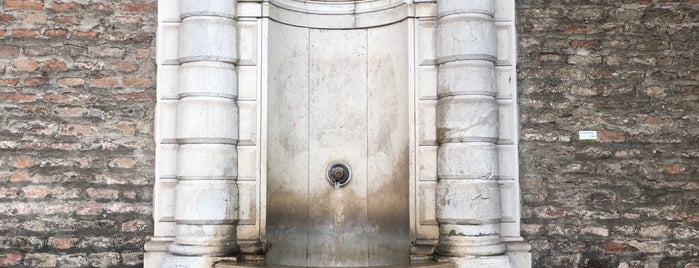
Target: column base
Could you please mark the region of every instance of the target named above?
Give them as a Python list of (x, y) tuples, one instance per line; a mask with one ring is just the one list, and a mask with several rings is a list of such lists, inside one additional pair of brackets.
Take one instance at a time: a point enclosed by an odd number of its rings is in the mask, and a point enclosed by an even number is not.
[(528, 242), (518, 241), (514, 241), (512, 242), (505, 242), (508, 250), (506, 254), (508, 255), (512, 264), (512, 267), (517, 268), (532, 268), (532, 258), (530, 250), (531, 250), (531, 246)]
[(430, 256), (434, 254), (438, 241), (436, 240), (415, 240), (411, 245), (410, 250), (410, 255)]
[(223, 262), (230, 262), (234, 263), (237, 262), (237, 257), (223, 257), (201, 256), (180, 256), (168, 254), (163, 260), (161, 268), (213, 268), (216, 263)]
[(169, 246), (169, 252), (179, 255), (184, 256), (229, 256), (237, 253), (241, 250), (238, 245), (234, 243), (228, 243), (220, 245), (182, 245), (174, 243)]
[(445, 237), (440, 239), (440, 243), (436, 246), (435, 253), (444, 256), (500, 256), (507, 252), (507, 247), (504, 243), (486, 244), (465, 244), (464, 241), (459, 241), (455, 244), (454, 240), (463, 237), (453, 237), (449, 238)]
[(174, 238), (170, 237), (152, 237), (144, 246), (145, 251), (144, 258), (144, 267), (149, 268), (161, 267), (163, 260), (168, 253), (168, 249), (169, 245), (173, 243)]
[(435, 260), (438, 262), (450, 262), (454, 264), (453, 268), (471, 268), (475, 267), (482, 268), (513, 268), (512, 264), (509, 257), (505, 255), (501, 255), (499, 256), (473, 256), (455, 257), (439, 256), (435, 256)]

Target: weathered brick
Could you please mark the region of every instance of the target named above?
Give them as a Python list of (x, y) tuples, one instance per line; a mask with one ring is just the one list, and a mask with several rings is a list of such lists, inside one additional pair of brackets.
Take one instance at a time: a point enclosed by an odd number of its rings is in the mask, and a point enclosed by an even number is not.
[(547, 208), (544, 212), (545, 217), (561, 217), (565, 215), (565, 211), (559, 209), (553, 208)]
[(115, 159), (109, 163), (111, 167), (126, 168), (133, 168), (136, 163), (136, 162), (133, 158), (127, 157), (121, 157), (119, 158)]
[(114, 267), (119, 265), (120, 259), (120, 254), (116, 252), (102, 252), (98, 253), (92, 253), (87, 255), (87, 261), (90, 267)]
[(37, 199), (46, 198), (50, 193), (51, 192), (49, 188), (45, 186), (27, 186), (22, 188), (22, 190), (24, 197), (33, 199)]
[(26, 29), (14, 29), (11, 31), (11, 35), (16, 38), (32, 38), (37, 37), (41, 34), (40, 33), (38, 30)]
[(13, 15), (9, 14), (2, 13), (1, 15), (0, 13), (0, 23), (9, 23), (14, 21), (15, 19)]
[(153, 48), (141, 48), (136, 50), (135, 49), (135, 54), (136, 58), (140, 59), (144, 59), (151, 56)]
[(82, 9), (80, 5), (78, 3), (74, 2), (52, 2), (49, 7), (50, 10), (56, 12), (74, 11), (78, 11)]
[(11, 199), (17, 198), (18, 194), (18, 190), (14, 187), (4, 187), (0, 188), (0, 198)]
[(31, 253), (26, 255), (23, 264), (29, 267), (56, 267), (57, 256), (53, 254), (43, 253)]
[(576, 65), (591, 65), (598, 64), (602, 62), (602, 57), (597, 55), (573, 55), (569, 56), (567, 61), (569, 64)]
[(66, 107), (64, 108), (56, 108), (54, 111), (55, 114), (60, 117), (81, 117), (87, 114), (87, 109), (82, 107)]
[(63, 250), (73, 248), (75, 244), (78, 240), (78, 238), (64, 237), (50, 237), (48, 240), (48, 244), (49, 246), (54, 248)]
[[(44, 207), (43, 213), (47, 215), (66, 214), (70, 213), (72, 208), (68, 205), (63, 203), (49, 203), (51, 204), (46, 204)], [(45, 232), (45, 229), (40, 230)], [(59, 196), (58, 199), (62, 199)]]
[(122, 58), (125, 53), (125, 50), (121, 48), (113, 47), (102, 47), (90, 46), (92, 47), (88, 47), (88, 54), (94, 57), (116, 58)]
[(67, 87), (73, 87), (80, 86), (84, 85), (85, 81), (81, 78), (76, 78), (70, 77), (68, 78), (62, 78), (57, 81), (60, 86)]
[(155, 100), (155, 94), (146, 92), (133, 92), (123, 95), (114, 95), (115, 99), (122, 100)]
[(49, 29), (44, 32), (44, 35), (48, 37), (62, 37), (67, 35), (67, 30), (63, 29)]
[(49, 83), (49, 79), (46, 77), (43, 76), (39, 77), (31, 77), (27, 78), (23, 81), (23, 85), (30, 87), (36, 87), (46, 85), (50, 84)]
[(65, 62), (60, 61), (60, 60), (53, 59), (43, 63), (43, 67), (42, 70), (48, 72), (63, 71), (67, 70), (67, 66)]
[(655, 226), (645, 227), (641, 228), (640, 234), (645, 237), (650, 237), (648, 238), (655, 237), (666, 237), (668, 233), (668, 227), (663, 225), (659, 225)]
[(573, 93), (578, 95), (585, 96), (591, 96), (600, 95), (604, 93), (604, 90), (601, 88), (594, 88), (578, 87), (574, 87), (573, 89)]
[(643, 124), (645, 125), (654, 126), (663, 126), (672, 124), (673, 121), (670, 119), (660, 118), (652, 116), (648, 116), (643, 120)]
[(38, 13), (28, 13), (30, 14), (26, 14), (22, 21), (22, 23), (27, 24), (46, 24), (47, 20), (46, 16), (42, 14)]
[(598, 132), (598, 136), (600, 141), (607, 142), (623, 142), (625, 139), (625, 135), (623, 132), (610, 130), (603, 130)]
[(59, 267), (86, 267), (90, 264), (87, 257), (85, 253), (81, 253), (79, 254), (78, 254), (59, 255), (56, 260), (56, 265)]
[(101, 77), (103, 78), (94, 79), (91, 81), (91, 85), (95, 87), (104, 88), (109, 88), (117, 86), (119, 83), (118, 79), (115, 77)]
[(26, 168), (31, 167), (35, 165), (35, 161), (33, 158), (29, 157), (22, 157), (15, 161), (14, 166), (17, 168)]
[(39, 62), (35, 60), (29, 59), (25, 59), (27, 60), (17, 60), (13, 61), (13, 67), (14, 71), (21, 72), (32, 72), (37, 70), (39, 66)]
[(142, 252), (123, 252), (121, 255), (123, 262), (124, 265), (137, 265), (141, 263), (143, 263), (143, 257), (144, 257)]
[(67, 125), (62, 125), (59, 129), (59, 134), (63, 135), (74, 136), (89, 136), (94, 135), (97, 131), (97, 130), (94, 126), (83, 124), (65, 124)]
[(3, 58), (14, 58), (18, 56), (20, 52), (18, 47), (14, 46), (1, 46), (0, 49), (0, 57)]
[(29, 176), (28, 175), (26, 172), (16, 172), (18, 173), (13, 173), (10, 178), (10, 181), (14, 182), (18, 182), (25, 181), (27, 180)]
[(681, 239), (683, 240), (688, 239), (692, 239), (698, 236), (699, 234), (699, 230), (695, 228), (687, 227), (680, 227), (676, 228), (673, 228), (671, 231), (673, 237), (677, 239)]
[(125, 203), (113, 203), (106, 207), (106, 211), (109, 213), (131, 213), (136, 211), (137, 209), (134, 205)]
[[(62, 187), (58, 187), (53, 189), (53, 195), (56, 199), (63, 200), (73, 200), (81, 198), (80, 193), (80, 189), (71, 189)], [(61, 208), (63, 207), (58, 207)]]
[(672, 174), (677, 174), (681, 172), (683, 168), (679, 165), (675, 165), (677, 164), (669, 166), (665, 169), (667, 173)]
[[(32, 94), (12, 93), (0, 93), (0, 100), (6, 101), (19, 102), (30, 102), (35, 100), (36, 96)], [(13, 81), (8, 81), (7, 85), (15, 86), (20, 81), (16, 80), (11, 80)]]
[(103, 210), (101, 205), (97, 203), (90, 203), (92, 204), (87, 204), (77, 208), (76, 210), (76, 214), (79, 215), (97, 215), (102, 214)]
[(110, 189), (104, 189), (88, 188), (86, 191), (89, 197), (93, 199), (99, 200), (101, 199), (110, 200), (114, 200), (118, 198), (119, 196), (119, 192), (118, 190)]
[(0, 266), (6, 267), (13, 266), (21, 264), (22, 259), (22, 255), (17, 253), (9, 252), (7, 253), (0, 253)]
[(146, 221), (138, 220), (130, 220), (132, 221), (127, 221), (122, 223), (121, 226), (121, 231), (126, 232), (136, 232), (145, 230), (149, 225)]
[(590, 31), (590, 27), (588, 24), (576, 23), (571, 23), (566, 26), (566, 33), (571, 34), (582, 34), (589, 33)]
[(122, 3), (120, 4), (120, 8), (122, 11), (129, 12), (141, 13), (146, 12), (151, 12), (156, 10), (157, 5), (155, 1), (151, 2), (139, 3)]
[(587, 226), (588, 227), (583, 227), (581, 230), (581, 234), (589, 234), (605, 237), (609, 236), (609, 231), (608, 229), (603, 227)]
[(98, 13), (109, 14), (113, 13), (116, 6), (112, 3), (104, 1), (99, 1), (101, 2), (94, 2), (88, 5), (88, 7), (90, 10)]
[(5, 0), (4, 5), (5, 9), (14, 9), (35, 10), (42, 10), (44, 6), (44, 5), (43, 1), (27, 0)]
[(133, 77), (127, 77), (123, 79), (123, 85), (126, 87), (152, 87), (153, 85), (153, 81), (151, 78)]
[(99, 236), (88, 236), (86, 237), (82, 237), (76, 246), (76, 247), (84, 249), (106, 249), (114, 247), (114, 242), (111, 237)]
[(633, 251), (634, 251), (638, 250), (634, 248), (627, 243), (621, 242), (607, 242), (601, 245), (601, 247), (605, 250), (609, 252), (615, 253), (619, 253)]
[(136, 124), (128, 122), (119, 122), (116, 127), (120, 130), (125, 134), (128, 135), (135, 135), (136, 133)]
[(139, 65), (135, 63), (120, 61), (121, 62), (117, 62), (112, 65), (112, 68), (117, 71), (129, 73), (137, 71), (139, 69)]
[(0, 249), (7, 249), (14, 250), (29, 249), (40, 248), (44, 246), (43, 239), (38, 237), (30, 236), (0, 236)]
[(114, 19), (114, 23), (117, 24), (122, 25), (126, 25), (132, 27), (139, 27), (142, 25), (143, 21), (141, 17), (137, 16), (116, 16)]
[(99, 32), (91, 31), (74, 31), (71, 33), (71, 37), (77, 39), (82, 39), (93, 40), (97, 38), (100, 34)]
[(74, 16), (57, 16), (53, 18), (53, 20), (54, 22), (60, 24), (70, 24), (75, 25), (79, 23), (79, 21), (78, 17)]

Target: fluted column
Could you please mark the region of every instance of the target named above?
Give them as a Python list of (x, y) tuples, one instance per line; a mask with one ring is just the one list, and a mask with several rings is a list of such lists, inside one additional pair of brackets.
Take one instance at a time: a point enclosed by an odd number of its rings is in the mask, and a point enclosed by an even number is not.
[(496, 26), (493, 20), (494, 4), (492, 0), (438, 0), (437, 49), (438, 77), (437, 132), (439, 146), (438, 155), (437, 216), (440, 234), (436, 253), (444, 258), (450, 259), (459, 267), (509, 267), (509, 261), (505, 255), (506, 246), (501, 242), (499, 228), (501, 217), (500, 191), (498, 184), (498, 153), (496, 145), (498, 138), (498, 106), (495, 98), (496, 92), (495, 64), (496, 58)]
[(229, 256), (239, 250), (236, 240), (236, 226), (238, 218), (238, 192), (236, 184), (237, 170), (238, 108), (236, 103), (237, 85), (235, 64), (237, 57), (236, 46), (235, 1), (203, 0), (181, 0), (181, 24), (179, 29), (178, 60), (180, 64), (178, 79), (179, 90), (177, 112), (176, 140), (179, 145), (177, 161), (177, 184), (175, 192), (175, 212), (176, 230), (174, 243), (169, 247), (169, 254), (163, 262), (163, 267), (212, 267), (214, 262), (224, 256)]

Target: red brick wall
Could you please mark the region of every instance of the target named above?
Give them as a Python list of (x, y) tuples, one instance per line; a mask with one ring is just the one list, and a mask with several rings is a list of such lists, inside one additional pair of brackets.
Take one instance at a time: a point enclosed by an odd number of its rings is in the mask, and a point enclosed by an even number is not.
[[(518, 60), (521, 134), (520, 158), (523, 205), (523, 236), (533, 244), (534, 267), (655, 267), (696, 268), (699, 263), (699, 86), (699, 0), (625, 0), (619, 1), (585, 0), (517, 0), (519, 56)], [(598, 142), (577, 141), (578, 130), (598, 130), (601, 138)]]
[(156, 2), (98, 1), (0, 0), (0, 267), (87, 267), (125, 267), (142, 265), (142, 247), (152, 230), (151, 212), (154, 150), (153, 137), (153, 116), (155, 93), (154, 37), (156, 12)]

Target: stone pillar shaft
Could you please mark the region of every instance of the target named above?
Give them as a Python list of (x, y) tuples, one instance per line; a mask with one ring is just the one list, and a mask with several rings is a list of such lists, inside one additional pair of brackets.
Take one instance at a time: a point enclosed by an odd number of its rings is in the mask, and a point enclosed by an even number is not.
[(181, 24), (179, 29), (178, 60), (180, 67), (178, 78), (179, 91), (177, 109), (176, 140), (179, 145), (177, 161), (177, 184), (175, 192), (175, 214), (176, 228), (175, 241), (169, 248), (169, 254), (164, 261), (163, 267), (212, 267), (214, 257), (229, 256), (239, 250), (236, 238), (236, 227), (238, 219), (237, 161), (238, 121), (236, 65), (237, 55), (236, 42), (235, 1), (201, 0), (180, 0)]
[(496, 92), (495, 62), (496, 58), (496, 26), (493, 20), (494, 4), (492, 0), (438, 0), (437, 48), (438, 78), (437, 128), (438, 152), (437, 216), (440, 230), (439, 242), (436, 251), (440, 256), (453, 257), (458, 267), (475, 265), (489, 267), (506, 267), (510, 264), (506, 257), (483, 257), (505, 254), (506, 246), (501, 242), (499, 227), (501, 216), (500, 191), (498, 183), (498, 153), (496, 144), (498, 139), (498, 106), (495, 98)]

